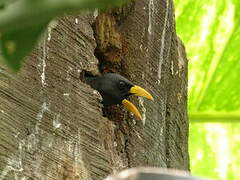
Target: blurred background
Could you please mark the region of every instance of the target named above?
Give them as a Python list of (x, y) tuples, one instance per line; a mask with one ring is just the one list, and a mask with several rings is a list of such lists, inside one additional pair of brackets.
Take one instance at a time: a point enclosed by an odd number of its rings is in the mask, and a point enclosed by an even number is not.
[(189, 94), (188, 109), (190, 122), (189, 145), (191, 168), (192, 174), (217, 180), (240, 180), (240, 82), (240, 0), (175, 0), (176, 22), (177, 33), (185, 44), (189, 62)]

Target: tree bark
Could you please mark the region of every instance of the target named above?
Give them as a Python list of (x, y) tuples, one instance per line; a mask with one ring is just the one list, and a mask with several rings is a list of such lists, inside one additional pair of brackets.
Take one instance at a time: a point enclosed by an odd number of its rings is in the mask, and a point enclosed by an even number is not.
[[(173, 4), (172, 0), (139, 0), (133, 1), (124, 8), (113, 10), (107, 13), (90, 12), (75, 16), (66, 16), (53, 21), (49, 26), (46, 34), (33, 53), (29, 56), (18, 74), (12, 74), (2, 63), (0, 67), (0, 179), (64, 179), (99, 180), (122, 169), (139, 166), (155, 166), (189, 170), (188, 149), (187, 86), (187, 62), (184, 47), (176, 35)], [(130, 98), (140, 109), (146, 122), (144, 125), (121, 107), (104, 109), (105, 118), (103, 115), (100, 95), (78, 78), (85, 71), (95, 74), (112, 71), (121, 73), (133, 82), (148, 90), (154, 96), (154, 102), (134, 97)]]

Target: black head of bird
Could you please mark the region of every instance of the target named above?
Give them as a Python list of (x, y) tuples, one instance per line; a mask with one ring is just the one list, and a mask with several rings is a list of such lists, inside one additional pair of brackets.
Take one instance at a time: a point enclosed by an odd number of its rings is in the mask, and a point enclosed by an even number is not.
[(133, 84), (132, 82), (120, 75), (115, 73), (109, 73), (99, 77), (86, 77), (86, 81), (90, 86), (98, 91), (101, 95), (103, 99), (103, 103), (104, 107), (113, 105), (122, 104), (137, 117), (141, 119), (142, 119), (141, 115), (136, 107), (129, 101), (127, 99), (130, 95), (141, 96), (151, 100), (153, 100), (153, 98), (150, 93), (149, 93), (145, 90), (139, 86)]

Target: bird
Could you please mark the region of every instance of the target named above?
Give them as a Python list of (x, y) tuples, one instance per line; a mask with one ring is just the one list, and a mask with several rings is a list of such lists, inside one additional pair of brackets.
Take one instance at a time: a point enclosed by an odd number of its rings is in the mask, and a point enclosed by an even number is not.
[(144, 97), (148, 99), (153, 100), (153, 98), (151, 94), (141, 87), (137, 85), (136, 85), (124, 77), (119, 74), (115, 73), (107, 73), (101, 76), (91, 77), (85, 77), (85, 79), (86, 83), (96, 90), (101, 94), (102, 98), (102, 103), (104, 107), (121, 104), (138, 118), (142, 120), (142, 117), (140, 113), (134, 104), (129, 101), (128, 99), (131, 95)]

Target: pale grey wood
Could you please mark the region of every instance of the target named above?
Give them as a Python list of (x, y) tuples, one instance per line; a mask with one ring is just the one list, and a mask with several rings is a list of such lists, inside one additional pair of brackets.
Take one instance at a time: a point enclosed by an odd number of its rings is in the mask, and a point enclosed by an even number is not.
[[(139, 0), (130, 4), (126, 7), (112, 12), (117, 23), (112, 22), (117, 30), (112, 32), (119, 32), (123, 41), (118, 46), (123, 54), (117, 63), (104, 62), (100, 61), (102, 65), (108, 64), (110, 68), (120, 72), (132, 81), (151, 92), (155, 100), (154, 102), (134, 97), (130, 99), (139, 107), (145, 118), (145, 126), (139, 121), (133, 118), (127, 111), (117, 107), (117, 113), (113, 113), (110, 119), (123, 121), (111, 121), (102, 115), (101, 96), (78, 78), (83, 70), (99, 74), (97, 57), (95, 51), (97, 45), (94, 36), (94, 23), (99, 12), (85, 13), (78, 16), (69, 16), (60, 18), (51, 23), (45, 36), (33, 53), (26, 58), (26, 62), (19, 73), (13, 74), (1, 61), (0, 70), (0, 179), (68, 179), (95, 180), (103, 179), (108, 175), (128, 167), (143, 166), (174, 167), (180, 169), (189, 169), (187, 142), (188, 132), (188, 123), (186, 105), (187, 81), (187, 62), (182, 44), (176, 36), (173, 9), (173, 2), (169, 0)], [(109, 116), (111, 109), (106, 111)]]

